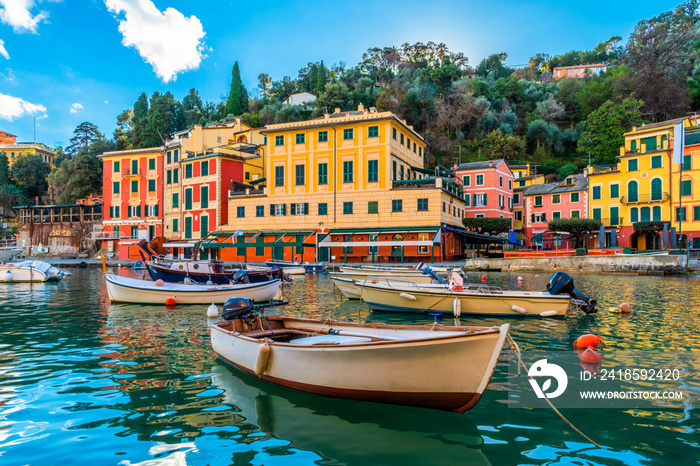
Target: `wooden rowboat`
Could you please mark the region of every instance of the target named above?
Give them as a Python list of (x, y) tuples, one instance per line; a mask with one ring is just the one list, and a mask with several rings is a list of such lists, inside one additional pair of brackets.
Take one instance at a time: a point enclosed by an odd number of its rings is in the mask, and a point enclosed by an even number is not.
[(109, 274), (105, 274), (105, 278), (109, 297), (112, 302), (144, 303), (149, 304), (165, 304), (168, 299), (173, 299), (176, 304), (201, 304), (222, 303), (233, 296), (245, 297), (258, 302), (265, 302), (279, 297), (281, 280), (277, 279), (260, 283), (219, 285), (177, 284), (166, 282), (159, 286), (156, 282), (136, 279)]
[(211, 326), (212, 347), (219, 357), (245, 372), (278, 385), (324, 396), (464, 412), (474, 407), (488, 385), (509, 329), (508, 323), (497, 327), (445, 327), (440, 325), (412, 326), (349, 323), (284, 317), (264, 317), (251, 312), (250, 307), (230, 319)]

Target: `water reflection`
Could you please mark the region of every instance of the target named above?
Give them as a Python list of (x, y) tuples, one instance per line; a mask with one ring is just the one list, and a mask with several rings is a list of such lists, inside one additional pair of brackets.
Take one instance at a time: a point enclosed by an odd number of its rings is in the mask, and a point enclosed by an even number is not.
[(457, 414), (410, 408), (406, 408), (333, 399), (306, 394), (274, 386), (224, 365), (218, 365), (211, 368), (212, 383), (223, 390), (223, 402), (234, 408), (230, 415), (231, 424), (240, 428), (241, 435), (250, 436), (261, 434), (289, 442), (289, 447), (317, 453), (324, 464), (340, 464), (353, 465), (380, 464), (453, 465), (458, 464), (491, 465), (481, 449), (483, 441), (468, 417)]

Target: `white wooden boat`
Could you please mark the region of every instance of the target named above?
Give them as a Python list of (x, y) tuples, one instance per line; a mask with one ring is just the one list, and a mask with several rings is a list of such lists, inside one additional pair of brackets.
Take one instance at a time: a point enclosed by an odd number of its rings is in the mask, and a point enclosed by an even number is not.
[(343, 272), (330, 272), (329, 274), (331, 278), (339, 278), (357, 280), (363, 280), (369, 277), (381, 278), (391, 280), (407, 280), (416, 283), (426, 284), (433, 283), (433, 278), (429, 275), (423, 273), (419, 274), (404, 275), (399, 273), (388, 272), (382, 273), (383, 272), (367, 273)]
[(322, 272), (325, 268), (324, 263), (314, 262), (309, 262), (293, 261), (295, 262), (280, 260), (268, 260), (265, 264), (269, 267), (275, 267), (282, 268), (285, 273), (293, 274), (287, 270), (289, 269), (293, 269), (295, 270), (301, 267), (304, 269), (304, 273), (311, 273)]
[(112, 274), (105, 274), (105, 278), (109, 297), (112, 302), (144, 303), (149, 304), (165, 304), (168, 299), (173, 299), (176, 304), (206, 304), (216, 303), (220, 304), (232, 297), (245, 297), (258, 302), (269, 301), (280, 296), (280, 290), (281, 280), (277, 279), (260, 283), (211, 285), (189, 284), (178, 284), (165, 282), (161, 285), (157, 285), (155, 281), (149, 281), (119, 276)]
[(289, 266), (282, 268), (274, 266), (257, 266), (247, 265), (245, 270), (252, 271), (274, 271), (275, 269), (282, 270), (283, 273), (289, 275), (303, 275), (306, 273), (303, 266)]
[[(349, 299), (361, 299), (360, 289), (356, 285), (366, 281), (373, 283), (381, 282), (406, 281), (405, 277), (397, 277), (387, 274), (379, 274), (379, 276), (365, 276), (340, 272), (342, 273), (330, 273), (330, 277), (333, 283), (343, 295)], [(432, 285), (432, 280), (430, 276), (424, 275), (411, 277), (408, 280), (413, 283), (419, 283), (424, 287), (437, 286), (441, 287), (445, 285)]]
[(71, 275), (71, 273), (59, 269), (43, 261), (29, 260), (15, 263), (0, 264), (0, 282), (36, 282), (59, 281), (66, 275)]
[(286, 387), (325, 396), (464, 412), (475, 406), (488, 385), (509, 329), (508, 323), (497, 327), (400, 326), (380, 324), (364, 324), (282, 317), (263, 317), (250, 312), (241, 300), (230, 300), (239, 302), (240, 312), (227, 320), (211, 326), (212, 347), (218, 356), (240, 369), (264, 380)]

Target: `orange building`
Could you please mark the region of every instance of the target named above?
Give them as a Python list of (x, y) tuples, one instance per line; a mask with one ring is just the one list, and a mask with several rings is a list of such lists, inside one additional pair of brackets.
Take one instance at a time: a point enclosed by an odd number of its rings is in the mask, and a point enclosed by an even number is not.
[(553, 76), (555, 79), (568, 77), (581, 78), (592, 76), (597, 76), (603, 73), (607, 70), (607, 65), (604, 63), (596, 63), (598, 64), (577, 65), (573, 66), (557, 67), (553, 69)]

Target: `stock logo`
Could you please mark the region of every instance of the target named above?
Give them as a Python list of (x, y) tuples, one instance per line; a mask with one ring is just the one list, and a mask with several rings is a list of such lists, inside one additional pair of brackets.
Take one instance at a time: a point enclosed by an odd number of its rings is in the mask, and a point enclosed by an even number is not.
[[(555, 398), (561, 395), (565, 390), (568, 383), (568, 379), (565, 371), (558, 365), (547, 362), (547, 359), (541, 359), (534, 363), (530, 368), (527, 375), (533, 378), (542, 377), (548, 377), (544, 382), (541, 387), (536, 380), (530, 379), (529, 381), (538, 398)], [(550, 392), (548, 391), (551, 387), (552, 379), (557, 380), (557, 385), (556, 390)]]

